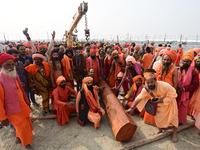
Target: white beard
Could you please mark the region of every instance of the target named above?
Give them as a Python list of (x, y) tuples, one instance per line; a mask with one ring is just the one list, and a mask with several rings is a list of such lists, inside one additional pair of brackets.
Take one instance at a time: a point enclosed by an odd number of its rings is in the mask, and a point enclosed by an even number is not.
[(3, 73), (8, 76), (12, 78), (16, 79), (17, 75), (16, 68), (15, 66), (14, 69), (6, 70), (8, 69), (5, 69), (2, 65), (2, 70), (1, 68), (2, 73)]

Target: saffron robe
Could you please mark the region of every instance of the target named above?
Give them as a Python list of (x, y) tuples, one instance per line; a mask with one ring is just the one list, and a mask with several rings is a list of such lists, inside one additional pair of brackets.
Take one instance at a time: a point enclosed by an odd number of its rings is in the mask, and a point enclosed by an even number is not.
[(16, 88), (19, 98), (19, 100), (21, 111), (22, 112), (11, 115), (6, 115), (5, 113), (6, 111), (4, 107), (4, 102), (5, 104), (4, 97), (4, 90), (2, 86), (0, 84), (0, 120), (2, 121), (6, 119), (10, 120), (9, 121), (14, 127), (16, 131), (16, 137), (20, 138), (21, 142), (22, 142), (23, 146), (25, 146), (29, 144), (33, 141), (33, 132), (32, 134), (33, 129), (32, 122), (30, 116), (31, 111), (29, 107), (26, 103), (24, 99), (23, 93), (21, 88), (20, 87), (19, 83), (16, 79), (17, 90)]
[(154, 56), (150, 53), (146, 53), (146, 55), (145, 53), (142, 59), (143, 68), (145, 69), (149, 68), (153, 60)]
[[(159, 98), (164, 97), (163, 99), (163, 103), (158, 103), (157, 106), (157, 111), (155, 117), (154, 115), (156, 126), (159, 128), (168, 128), (169, 126), (173, 126), (178, 127), (178, 112), (176, 98), (177, 97), (176, 90), (169, 84), (165, 82), (161, 81), (157, 81), (157, 85), (155, 90), (152, 91), (155, 96), (155, 97)], [(140, 103), (137, 106), (138, 110), (141, 112), (143, 109), (148, 100), (151, 98), (151, 95), (147, 92), (145, 88), (143, 88), (141, 92), (137, 97), (137, 99), (141, 99)]]
[(63, 90), (60, 86), (56, 86), (58, 87), (54, 89), (52, 93), (53, 99), (54, 100), (53, 103), (53, 109), (56, 113), (57, 117), (57, 121), (59, 125), (63, 125), (67, 123), (68, 121), (69, 123), (69, 117), (71, 113), (75, 113), (76, 111), (76, 107), (74, 106), (65, 106), (66, 103), (69, 103), (68, 98), (70, 94), (70, 93), (76, 96), (77, 96), (77, 95), (76, 91), (67, 86)]

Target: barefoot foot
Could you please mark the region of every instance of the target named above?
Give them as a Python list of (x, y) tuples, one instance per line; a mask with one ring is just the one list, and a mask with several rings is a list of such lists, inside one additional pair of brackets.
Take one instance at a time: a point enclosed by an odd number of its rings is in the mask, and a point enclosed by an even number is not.
[(30, 144), (28, 145), (27, 145), (24, 147), (28, 150), (33, 150), (33, 149)]
[(20, 138), (16, 137), (16, 139), (15, 143), (17, 144), (21, 143), (21, 142)]

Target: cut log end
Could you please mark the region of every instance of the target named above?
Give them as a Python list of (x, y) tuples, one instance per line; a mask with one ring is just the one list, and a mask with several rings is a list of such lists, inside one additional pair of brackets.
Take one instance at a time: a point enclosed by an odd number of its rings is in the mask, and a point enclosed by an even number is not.
[(116, 141), (125, 142), (129, 141), (131, 139), (135, 132), (137, 128), (137, 126), (136, 125), (131, 123), (128, 123), (126, 124), (122, 127), (121, 127), (116, 136)]

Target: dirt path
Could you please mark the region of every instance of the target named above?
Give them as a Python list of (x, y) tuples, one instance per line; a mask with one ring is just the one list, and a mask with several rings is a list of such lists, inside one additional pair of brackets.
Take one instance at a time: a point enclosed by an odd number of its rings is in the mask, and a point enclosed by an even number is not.
[[(69, 123), (63, 126), (59, 126), (55, 119), (36, 121), (33, 122), (34, 132), (33, 130), (34, 136), (34, 140), (31, 145), (37, 150), (111, 150), (121, 146), (125, 143), (117, 142), (116, 143), (107, 115), (102, 118), (100, 128), (97, 130), (95, 130), (92, 123), (88, 123), (85, 127), (80, 127), (76, 121), (76, 117), (71, 117)], [(178, 133), (179, 141), (178, 143), (171, 143), (171, 138), (170, 136), (163, 139), (135, 149), (137, 150), (148, 150), (146, 149), (153, 150), (196, 150), (200, 149), (200, 137), (198, 134), (199, 130), (194, 127), (188, 129)], [(21, 144), (15, 145), (15, 135), (10, 133), (10, 128), (8, 127), (6, 128), (0, 129), (0, 150), (22, 150), (24, 149)], [(142, 118), (136, 116), (132, 118), (136, 124), (137, 124), (138, 128), (132, 139), (128, 142), (132, 142), (138, 140), (139, 140), (152, 135), (157, 129), (154, 127), (143, 123)], [(33, 108), (33, 114), (38, 116), (41, 109), (37, 109)], [(39, 98), (36, 99), (39, 101)]]

